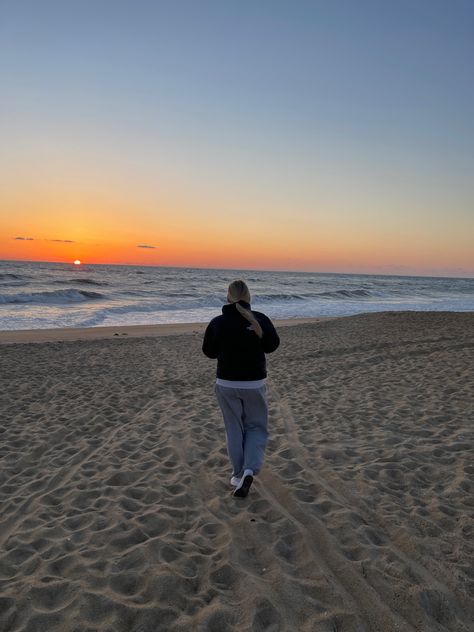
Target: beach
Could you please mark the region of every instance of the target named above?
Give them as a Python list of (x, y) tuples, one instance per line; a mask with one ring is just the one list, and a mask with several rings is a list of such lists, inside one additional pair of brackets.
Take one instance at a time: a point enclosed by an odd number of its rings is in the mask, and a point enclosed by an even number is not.
[(446, 312), (386, 312), (338, 318), (277, 322), (282, 346), (268, 358), (269, 440), (265, 465), (246, 499), (232, 498), (222, 419), (213, 392), (215, 364), (201, 353), (204, 324), (110, 327), (0, 332), (0, 631), (5, 632), (119, 632), (196, 631), (401, 632), (470, 632), (474, 619), (474, 473), (473, 450), (474, 400), (474, 314)]

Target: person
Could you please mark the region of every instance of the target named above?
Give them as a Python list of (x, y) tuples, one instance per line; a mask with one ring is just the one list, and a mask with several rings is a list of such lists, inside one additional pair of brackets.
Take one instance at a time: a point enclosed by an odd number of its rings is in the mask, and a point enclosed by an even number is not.
[(211, 359), (217, 359), (217, 378), (215, 388), (216, 397), (223, 415), (228, 453), (232, 466), (231, 486), (235, 486), (234, 497), (246, 497), (252, 484), (254, 477), (261, 469), (268, 437), (268, 411), (265, 380), (267, 375), (265, 354), (275, 351), (279, 347), (280, 339), (271, 321), (265, 314), (251, 310), (249, 289), (244, 281), (236, 280), (229, 284), (227, 296), (228, 303), (222, 307), (222, 314), (212, 319), (206, 328), (202, 348), (204, 354)]

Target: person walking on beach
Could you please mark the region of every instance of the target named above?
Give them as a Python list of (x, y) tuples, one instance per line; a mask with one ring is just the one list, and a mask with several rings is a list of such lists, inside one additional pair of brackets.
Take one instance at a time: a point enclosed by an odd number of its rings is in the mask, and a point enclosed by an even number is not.
[(203, 353), (211, 359), (217, 359), (217, 378), (215, 388), (216, 396), (223, 415), (226, 435), (228, 453), (233, 469), (230, 484), (236, 488), (232, 494), (236, 497), (246, 497), (252, 484), (254, 476), (261, 470), (268, 436), (268, 413), (265, 380), (267, 374), (265, 354), (276, 350), (280, 342), (279, 337), (270, 319), (263, 313), (252, 311), (250, 307), (250, 293), (245, 281), (237, 280), (229, 284), (227, 296), (228, 303), (222, 307), (222, 314), (212, 319), (206, 329), (202, 347)]

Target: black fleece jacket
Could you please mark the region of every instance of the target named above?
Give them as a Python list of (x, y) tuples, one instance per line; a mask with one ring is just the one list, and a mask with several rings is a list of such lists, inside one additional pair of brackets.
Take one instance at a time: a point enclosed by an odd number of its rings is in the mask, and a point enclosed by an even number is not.
[[(248, 320), (241, 315), (234, 304), (227, 304), (222, 307), (222, 314), (211, 320), (206, 330), (202, 347), (203, 353), (211, 359), (217, 358), (217, 377), (222, 379), (244, 381), (258, 380), (267, 377), (265, 353), (270, 353), (278, 348), (280, 341), (279, 337), (270, 319), (265, 314), (251, 310), (253, 314), (263, 329), (263, 335), (260, 339), (253, 330)], [(250, 305), (242, 301), (238, 302), (244, 307), (250, 310)]]

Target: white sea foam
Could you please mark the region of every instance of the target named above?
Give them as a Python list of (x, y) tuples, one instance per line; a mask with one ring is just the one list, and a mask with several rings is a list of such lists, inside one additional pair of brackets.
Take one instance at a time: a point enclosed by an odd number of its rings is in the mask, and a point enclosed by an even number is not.
[(216, 270), (123, 266), (88, 265), (78, 268), (64, 264), (13, 262), (0, 262), (0, 329), (11, 329), (186, 322), (205, 322), (219, 313), (225, 300), (227, 284), (238, 277), (248, 281), (253, 297), (252, 308), (266, 313), (272, 318), (349, 315), (363, 312), (405, 310), (474, 311), (474, 279), (458, 279), (411, 277)]
[(28, 303), (33, 304), (45, 304), (69, 303), (80, 302), (105, 298), (102, 294), (96, 292), (77, 290), (72, 288), (70, 289), (34, 292), (25, 292), (13, 294), (0, 294), (0, 304), (24, 304)]

